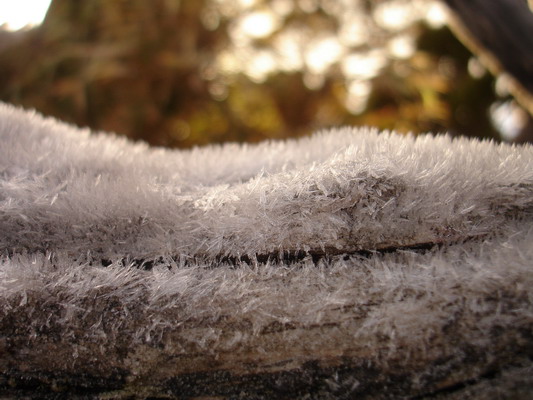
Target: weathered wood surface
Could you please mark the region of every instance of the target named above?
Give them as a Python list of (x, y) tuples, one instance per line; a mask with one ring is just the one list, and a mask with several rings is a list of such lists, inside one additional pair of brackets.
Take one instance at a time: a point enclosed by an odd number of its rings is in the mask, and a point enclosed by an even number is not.
[[(236, 278), (241, 270), (257, 269), (258, 288), (264, 280), (267, 287), (272, 279), (283, 280), (287, 293), (302, 291), (302, 279), (309, 273), (325, 274), (321, 284), (334, 291), (341, 284), (328, 276), (328, 267), (336, 274), (333, 264), (341, 261), (354, 270), (353, 276), (359, 283), (361, 294), (353, 298), (353, 303), (329, 307), (316, 323), (294, 323), (288, 311), (286, 324), (275, 320), (257, 329), (251, 316), (237, 304), (228, 303), (222, 315), (184, 319), (187, 299), (161, 314), (143, 298), (144, 286), (136, 288), (139, 301), (133, 304), (107, 288), (96, 288), (78, 301), (65, 298), (60, 288), (46, 294), (29, 292), (3, 305), (0, 326), (0, 393), (6, 396), (46, 399), (72, 398), (83, 399), (175, 398), (190, 399), (385, 399), (408, 398), (490, 399), (497, 392), (502, 399), (527, 399), (533, 384), (533, 378), (529, 373), (533, 357), (533, 320), (523, 319), (500, 327), (484, 321), (525, 308), (530, 301), (503, 281), (482, 295), (474, 282), (475, 271), (467, 271), (453, 287), (436, 276), (450, 301), (443, 304), (443, 298), (429, 298), (430, 293), (413, 288), (403, 292), (402, 298), (390, 297), (372, 278), (373, 270), (360, 271), (375, 258), (388, 257), (400, 261), (396, 267), (388, 267), (391, 274), (416, 274), (416, 270), (401, 263), (403, 259), (418, 258), (422, 266), (443, 250), (435, 248), (409, 251), (399, 249), (399, 254), (333, 257), (330, 265), (293, 265), (293, 270), (267, 278), (261, 275), (261, 266), (242, 263), (232, 267)], [(403, 303), (417, 304), (403, 329), (397, 317), (384, 311), (391, 306), (397, 313), (408, 312)], [(445, 325), (434, 324), (431, 312), (450, 315)], [(294, 307), (301, 307), (298, 302), (313, 301), (294, 295)], [(383, 314), (384, 321), (376, 328), (375, 314)], [(139, 271), (140, 278), (148, 280), (152, 271)], [(449, 244), (452, 253), (465, 245)], [(74, 313), (67, 327), (64, 322), (68, 312)], [(481, 240), (474, 240), (473, 251), (480, 245)], [(257, 294), (258, 299), (269, 299), (263, 294)], [(480, 305), (472, 308), (470, 302)]]

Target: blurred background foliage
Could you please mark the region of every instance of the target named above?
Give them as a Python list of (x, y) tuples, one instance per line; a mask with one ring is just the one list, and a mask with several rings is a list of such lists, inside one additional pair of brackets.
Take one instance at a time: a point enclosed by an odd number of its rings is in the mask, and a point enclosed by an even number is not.
[(402, 132), (444, 132), (496, 139), (514, 137), (530, 117), (511, 98), (505, 87), (505, 80), (492, 77), (479, 62), (453, 35), (447, 25), (445, 5), (432, 0), (121, 0), (52, 0), (43, 23), (35, 28), (12, 32), (0, 30), (0, 100), (25, 106), (79, 125), (117, 133), (158, 146), (185, 147), (230, 141), (248, 142), (302, 136), (318, 129), (341, 125), (370, 125)]

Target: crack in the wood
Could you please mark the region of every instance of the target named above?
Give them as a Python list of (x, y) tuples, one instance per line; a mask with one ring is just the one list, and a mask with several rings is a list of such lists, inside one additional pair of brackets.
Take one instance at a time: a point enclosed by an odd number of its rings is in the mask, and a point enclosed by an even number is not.
[[(258, 264), (265, 264), (269, 262), (281, 262), (288, 265), (297, 263), (307, 259), (311, 260), (315, 265), (324, 260), (328, 260), (332, 257), (338, 257), (342, 256), (344, 260), (357, 256), (367, 258), (377, 255), (389, 254), (402, 251), (409, 251), (423, 253), (433, 249), (469, 240), (475, 239), (480, 237), (471, 237), (466, 239), (445, 241), (447, 240), (426, 242), (404, 245), (389, 246), (380, 248), (370, 249), (343, 250), (334, 248), (327, 248), (323, 250), (314, 250), (304, 251), (304, 250), (264, 253), (260, 254), (235, 256), (231, 255), (221, 255), (212, 257), (200, 255), (192, 256), (185, 259), (185, 264), (200, 263), (204, 263), (208, 265), (227, 264), (237, 267), (243, 264), (251, 265)], [(122, 264), (145, 270), (151, 270), (156, 264), (165, 264), (165, 258), (160, 257), (151, 260), (141, 259), (121, 259)], [(100, 262), (105, 267), (110, 266), (114, 261), (107, 259), (101, 259)], [(175, 256), (171, 258), (178, 263), (183, 256)]]
[(449, 395), (454, 393), (458, 393), (463, 390), (469, 387), (480, 383), (485, 380), (491, 380), (496, 378), (500, 373), (500, 371), (495, 369), (491, 369), (477, 377), (469, 379), (446, 386), (433, 391), (429, 392), (409, 398), (409, 400), (422, 400), (429, 399), (444, 395)]

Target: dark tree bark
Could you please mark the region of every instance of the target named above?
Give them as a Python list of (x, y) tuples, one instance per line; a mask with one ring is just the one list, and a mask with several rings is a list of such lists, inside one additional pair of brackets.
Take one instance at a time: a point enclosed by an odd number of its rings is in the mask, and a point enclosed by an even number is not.
[(483, 0), (443, 0), (451, 9), (455, 17), (452, 22), (452, 28), (464, 43), (485, 63), (492, 73), (497, 74), (504, 72), (508, 73), (512, 78), (511, 90), (514, 97), (533, 115), (533, 14), (524, 0), (495, 0), (491, 1)]

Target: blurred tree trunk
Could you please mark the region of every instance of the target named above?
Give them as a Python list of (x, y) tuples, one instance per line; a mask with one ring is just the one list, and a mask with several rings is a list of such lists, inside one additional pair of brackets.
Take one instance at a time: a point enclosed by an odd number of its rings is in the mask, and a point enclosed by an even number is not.
[(87, 2), (72, 0), (53, 0), (39, 32), (43, 50), (39, 56), (46, 68), (39, 67), (38, 73), (44, 70), (49, 74), (38, 80), (24, 82), (25, 86), (49, 85), (40, 90), (33, 90), (40, 96), (35, 100), (45, 104), (37, 108), (49, 115), (97, 130), (113, 131), (127, 135), (131, 138), (144, 140), (154, 145), (169, 145), (169, 137), (180, 132), (180, 127), (213, 102), (201, 70), (208, 68), (219, 48), (224, 46), (226, 38), (223, 28), (216, 31), (206, 29), (202, 22), (202, 12), (207, 0), (155, 0), (148, 2), (143, 0), (117, 1), (94, 0)]
[[(520, 104), (533, 116), (533, 15), (526, 0), (443, 0), (453, 12), (452, 27), (457, 36), (470, 48), (491, 71), (495, 75), (505, 72), (511, 77), (510, 91)], [(533, 133), (532, 129), (526, 129), (519, 140), (533, 142)]]

